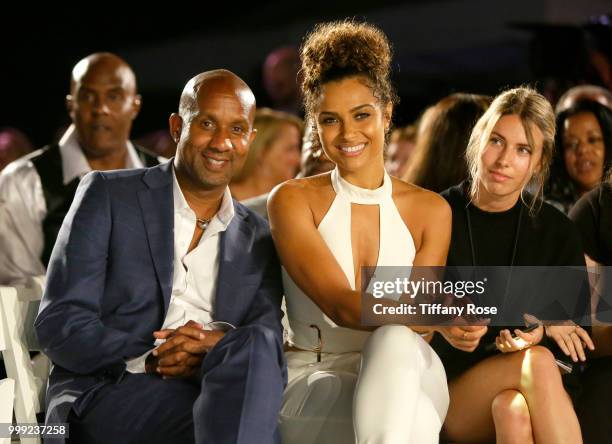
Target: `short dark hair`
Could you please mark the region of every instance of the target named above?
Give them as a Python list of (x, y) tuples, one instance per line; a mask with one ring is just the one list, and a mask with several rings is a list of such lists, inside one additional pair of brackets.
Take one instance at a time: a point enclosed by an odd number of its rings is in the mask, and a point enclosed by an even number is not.
[(581, 113), (592, 113), (598, 122), (601, 130), (605, 149), (602, 182), (604, 179), (607, 171), (612, 173), (612, 110), (601, 104), (595, 101), (585, 99), (577, 102), (571, 107), (557, 114), (556, 121), (557, 132), (555, 140), (555, 153), (551, 168), (551, 176), (549, 186), (549, 193), (550, 197), (556, 200), (572, 203), (578, 199), (578, 194), (565, 166), (563, 142), (564, 124), (567, 119)]

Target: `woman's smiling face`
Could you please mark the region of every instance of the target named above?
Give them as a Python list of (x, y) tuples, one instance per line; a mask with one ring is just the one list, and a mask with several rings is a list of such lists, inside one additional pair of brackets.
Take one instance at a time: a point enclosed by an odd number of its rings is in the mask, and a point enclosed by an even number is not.
[(566, 171), (581, 193), (591, 190), (602, 181), (604, 170), (605, 146), (600, 124), (592, 112), (582, 112), (566, 118), (563, 124), (563, 133), (562, 144), (563, 154)]
[(365, 80), (357, 76), (353, 76), (336, 81), (331, 81), (322, 85), (320, 99), (315, 115), (319, 137), (323, 148), (327, 156), (337, 165), (341, 172), (351, 173), (372, 168), (373, 173), (383, 166), (383, 154), (385, 142), (385, 133), (390, 123), (391, 105), (382, 107)]

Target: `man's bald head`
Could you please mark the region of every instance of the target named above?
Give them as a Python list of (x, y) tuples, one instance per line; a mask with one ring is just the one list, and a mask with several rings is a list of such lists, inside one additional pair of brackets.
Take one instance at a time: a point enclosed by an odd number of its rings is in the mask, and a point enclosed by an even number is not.
[(78, 62), (73, 69), (71, 78), (70, 93), (66, 98), (66, 104), (80, 145), (88, 159), (123, 155), (126, 151), (132, 123), (140, 111), (141, 99), (136, 93), (136, 81), (134, 73), (128, 64), (121, 58), (113, 54), (104, 52), (91, 54)]
[(136, 77), (132, 69), (123, 59), (116, 55), (108, 52), (94, 53), (80, 60), (73, 68), (71, 77), (70, 88), (71, 94), (73, 94), (76, 86), (79, 84), (92, 73), (114, 73), (122, 79), (124, 90), (135, 93), (137, 89)]
[(189, 121), (192, 114), (197, 111), (198, 105), (198, 96), (207, 92), (213, 89), (216, 91), (224, 91), (230, 94), (235, 94), (244, 106), (252, 109), (251, 117), (254, 118), (254, 114), (256, 103), (254, 94), (250, 88), (240, 77), (228, 70), (222, 69), (217, 69), (201, 73), (195, 76), (187, 82), (182, 92), (179, 104), (179, 114), (185, 121)]
[(225, 70), (215, 70), (199, 74), (188, 81), (181, 95), (179, 106), (179, 113), (173, 113), (169, 120), (171, 135), (177, 144), (176, 156), (174, 162), (175, 171), (181, 187), (195, 193), (212, 191), (219, 198), (233, 177), (243, 166), (250, 145), (255, 137), (256, 131), (253, 127), (255, 108), (255, 96), (246, 83), (232, 72)]

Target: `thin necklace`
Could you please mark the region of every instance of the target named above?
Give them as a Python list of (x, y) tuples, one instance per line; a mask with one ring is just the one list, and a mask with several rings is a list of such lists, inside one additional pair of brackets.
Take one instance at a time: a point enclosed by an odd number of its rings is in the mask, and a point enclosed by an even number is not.
[[(467, 219), (469, 240), (470, 244), (471, 252), (472, 265), (476, 267), (476, 258), (472, 230), (470, 212), (470, 207), (472, 204), (471, 200), (465, 208)], [(523, 206), (521, 203), (520, 207), (518, 220), (516, 228), (513, 248), (510, 263), (510, 268), (514, 265), (517, 249), (523, 212)]]
[[(521, 202), (520, 206), (519, 213), (515, 234), (513, 249), (510, 262), (510, 267), (507, 280), (502, 299), (502, 307), (505, 307), (511, 282), (512, 268), (514, 266), (519, 238), (521, 224), (523, 212), (523, 206)], [(472, 230), (470, 214), (470, 206), (472, 204), (471, 200), (465, 208), (467, 217), (468, 231), (472, 260), (472, 266), (476, 268), (476, 258)]]

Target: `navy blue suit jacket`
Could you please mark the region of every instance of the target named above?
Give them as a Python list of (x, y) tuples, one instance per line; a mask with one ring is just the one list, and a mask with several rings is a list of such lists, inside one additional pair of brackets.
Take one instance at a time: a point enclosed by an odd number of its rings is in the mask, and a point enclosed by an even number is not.
[[(152, 332), (161, 328), (169, 305), (172, 287), (174, 243), (174, 222), (172, 166), (171, 161), (153, 168), (90, 173), (81, 181), (73, 203), (63, 223), (48, 267), (46, 288), (35, 325), (41, 347), (54, 363), (47, 393), (47, 422), (65, 422), (72, 407), (79, 414), (100, 387), (118, 380), (125, 371), (125, 361), (139, 356), (152, 348), (154, 341)], [(282, 295), (279, 263), (266, 221), (235, 201), (235, 216), (220, 238), (219, 267), (213, 318), (239, 326), (257, 324), (267, 327), (282, 341), (280, 302)]]

